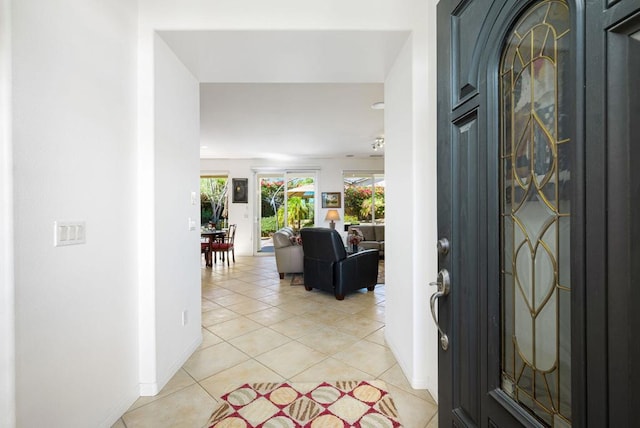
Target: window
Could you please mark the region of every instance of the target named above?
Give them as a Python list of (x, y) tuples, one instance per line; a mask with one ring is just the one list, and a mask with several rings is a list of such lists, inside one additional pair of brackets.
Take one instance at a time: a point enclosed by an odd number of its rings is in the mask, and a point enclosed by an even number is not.
[(226, 175), (224, 176), (201, 176), (200, 181), (201, 217), (201, 226), (210, 223), (220, 228), (225, 227), (228, 220), (228, 197), (227, 193), (228, 187), (228, 180)]
[(385, 219), (385, 187), (384, 174), (378, 173), (374, 173), (353, 171), (343, 173), (344, 187), (344, 218), (345, 224), (372, 223), (383, 224)]

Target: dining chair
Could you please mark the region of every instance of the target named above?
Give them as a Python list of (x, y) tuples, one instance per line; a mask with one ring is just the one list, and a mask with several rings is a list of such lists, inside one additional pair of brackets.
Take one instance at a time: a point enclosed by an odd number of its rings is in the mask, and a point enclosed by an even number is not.
[(201, 254), (204, 254), (205, 258), (205, 263), (207, 267), (212, 266), (211, 254), (210, 243), (210, 237), (201, 237)]
[(235, 264), (235, 258), (234, 243), (236, 228), (237, 224), (231, 224), (226, 235), (220, 238), (213, 241), (211, 245), (211, 248), (213, 252), (214, 262), (217, 262), (217, 253), (221, 253), (221, 260), (224, 262), (226, 254), (227, 265), (229, 266), (229, 251)]

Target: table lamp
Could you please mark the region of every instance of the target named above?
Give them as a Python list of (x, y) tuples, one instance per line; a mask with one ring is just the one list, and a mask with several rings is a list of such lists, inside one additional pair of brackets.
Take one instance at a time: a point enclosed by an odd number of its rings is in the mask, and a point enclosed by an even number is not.
[(325, 221), (329, 220), (330, 221), (329, 225), (331, 229), (335, 229), (335, 220), (340, 220), (340, 217), (338, 211), (334, 209), (330, 209), (329, 211), (328, 209), (325, 219)]

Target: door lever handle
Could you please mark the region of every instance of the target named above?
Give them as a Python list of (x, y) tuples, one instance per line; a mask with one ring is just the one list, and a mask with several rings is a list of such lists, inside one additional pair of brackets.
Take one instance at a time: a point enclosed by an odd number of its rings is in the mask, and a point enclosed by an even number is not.
[(436, 300), (449, 294), (450, 290), (450, 277), (448, 271), (445, 269), (441, 269), (438, 274), (438, 280), (435, 282), (430, 282), (429, 286), (437, 286), (437, 291), (430, 297), (430, 308), (432, 317), (441, 337), (440, 338), (441, 347), (445, 352), (448, 348), (449, 344), (449, 339), (440, 326), (435, 311), (435, 306)]

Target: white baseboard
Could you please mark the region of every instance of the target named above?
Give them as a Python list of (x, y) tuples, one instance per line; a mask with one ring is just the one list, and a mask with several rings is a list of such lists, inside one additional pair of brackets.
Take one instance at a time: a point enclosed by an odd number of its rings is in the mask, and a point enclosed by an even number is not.
[(104, 421), (98, 425), (101, 428), (109, 428), (113, 426), (131, 406), (137, 399), (139, 395), (138, 396), (139, 385), (132, 385), (121, 398), (108, 412), (108, 414)]
[(202, 335), (200, 334), (184, 351), (178, 358), (175, 363), (171, 365), (167, 372), (162, 374), (158, 374), (158, 378), (156, 382), (150, 383), (139, 383), (139, 396), (156, 396), (198, 348), (202, 343)]
[(157, 382), (152, 382), (154, 383), (140, 383), (139, 386), (139, 396), (154, 396), (158, 394), (160, 390), (160, 389)]
[[(431, 383), (429, 378), (415, 377), (413, 371), (406, 367), (408, 364), (398, 357), (403, 354), (398, 352), (393, 341), (385, 335), (385, 340), (388, 346), (395, 358), (402, 371), (413, 389), (418, 389), (427, 390), (437, 403), (437, 396), (429, 387)], [(412, 377), (407, 377), (406, 374), (408, 373), (412, 373)]]

